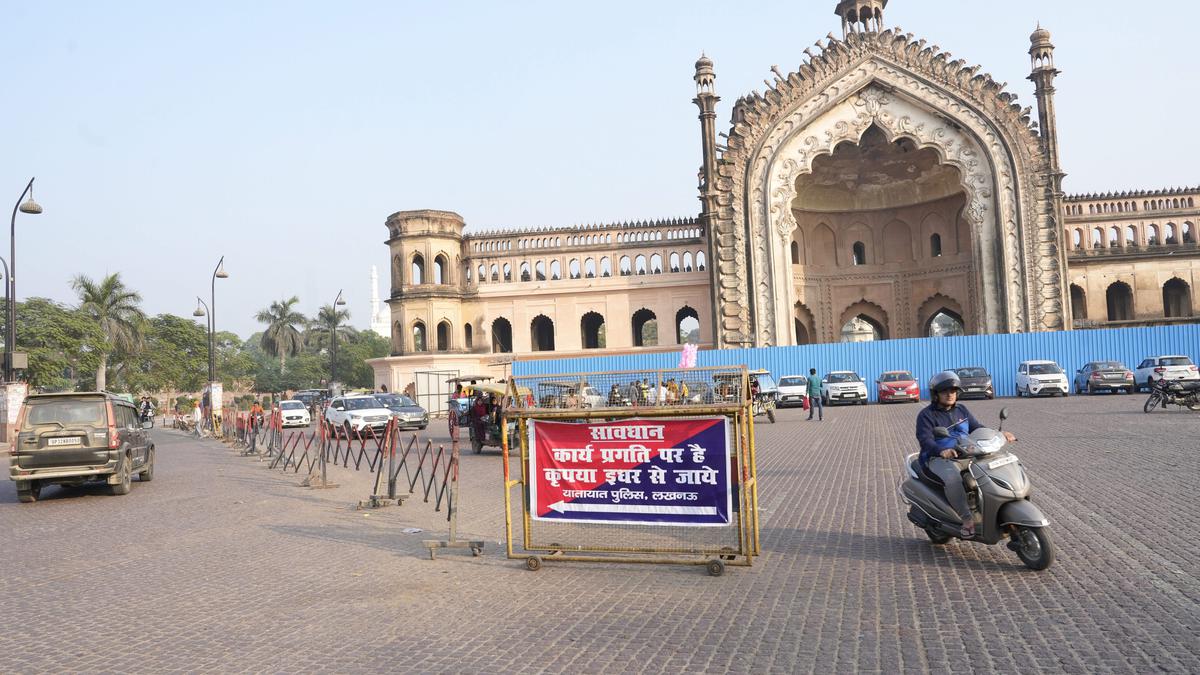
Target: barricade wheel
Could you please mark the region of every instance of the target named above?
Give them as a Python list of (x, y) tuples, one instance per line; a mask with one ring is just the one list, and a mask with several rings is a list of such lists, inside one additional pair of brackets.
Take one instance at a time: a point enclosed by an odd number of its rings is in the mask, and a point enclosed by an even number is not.
[(530, 556), (526, 558), (525, 563), (527, 570), (532, 571), (538, 571), (541, 567), (541, 561), (540, 557), (536, 556)]
[(471, 553), (473, 557), (478, 557), (482, 555), (482, 548), (473, 546), (471, 549)]
[(711, 576), (716, 577), (723, 576), (725, 569), (725, 562), (719, 559), (710, 559), (706, 565), (707, 573)]
[(722, 547), (722, 551), (728, 551), (728, 553), (722, 553), (720, 557), (721, 560), (731, 561), (737, 558), (733, 549), (729, 547)]

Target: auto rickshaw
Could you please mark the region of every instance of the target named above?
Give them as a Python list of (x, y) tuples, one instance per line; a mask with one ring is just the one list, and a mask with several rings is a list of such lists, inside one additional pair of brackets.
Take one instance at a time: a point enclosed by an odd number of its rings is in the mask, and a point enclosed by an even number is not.
[[(504, 401), (508, 393), (505, 385), (487, 383), (464, 384), (461, 388), (459, 397), (451, 398), (448, 402), (460, 431), (469, 438), (472, 450), (477, 454), (481, 453), (484, 447), (502, 447), (501, 424), (505, 429), (509, 438), (509, 448), (514, 447), (517, 442), (517, 425), (515, 421), (506, 421), (503, 413)], [(490, 410), (487, 419), (482, 423), (483, 431), (481, 436), (473, 411), (476, 394), (483, 394), (485, 401), (490, 401), (494, 395), (496, 402), (496, 409)], [(521, 388), (519, 392), (523, 397), (530, 392), (527, 388)]]
[[(752, 415), (757, 416), (766, 415), (769, 421), (774, 424), (776, 420), (776, 400), (778, 388), (770, 372), (762, 369), (747, 371), (752, 403)], [(737, 400), (737, 392), (739, 375), (722, 373), (714, 376), (713, 395), (713, 400), (726, 402)]]

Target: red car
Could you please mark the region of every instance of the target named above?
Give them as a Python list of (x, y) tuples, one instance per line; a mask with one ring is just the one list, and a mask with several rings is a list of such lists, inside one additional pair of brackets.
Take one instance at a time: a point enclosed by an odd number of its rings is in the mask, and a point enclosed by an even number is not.
[(890, 371), (881, 374), (876, 381), (877, 391), (877, 399), (880, 403), (902, 401), (916, 402), (920, 400), (920, 389), (918, 383), (909, 371)]

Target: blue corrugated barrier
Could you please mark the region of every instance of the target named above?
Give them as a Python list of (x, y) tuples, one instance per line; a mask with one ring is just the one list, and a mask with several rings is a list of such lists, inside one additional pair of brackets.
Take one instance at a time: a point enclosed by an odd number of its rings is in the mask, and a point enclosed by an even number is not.
[[(909, 370), (917, 377), (925, 397), (925, 383), (935, 373), (948, 368), (982, 366), (992, 374), (997, 396), (1013, 396), (1016, 371), (1020, 362), (1028, 360), (1053, 360), (1067, 372), (1069, 383), (1077, 370), (1089, 361), (1118, 360), (1133, 370), (1145, 357), (1166, 354), (1182, 354), (1200, 362), (1200, 323), (1169, 326), (894, 340), (858, 343), (843, 343), (748, 349), (705, 350), (698, 353), (698, 366), (741, 365), (768, 370), (776, 377), (805, 374), (814, 367), (821, 376), (832, 370), (853, 370), (863, 377), (874, 401), (874, 380), (880, 373), (891, 370)], [(513, 375), (531, 375), (673, 368), (679, 365), (680, 352), (655, 353), (541, 360), (515, 361)]]

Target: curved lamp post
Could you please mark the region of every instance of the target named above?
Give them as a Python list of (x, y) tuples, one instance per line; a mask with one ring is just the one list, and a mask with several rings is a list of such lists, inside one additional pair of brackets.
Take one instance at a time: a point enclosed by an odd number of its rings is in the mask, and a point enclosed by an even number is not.
[(219, 278), (224, 279), (229, 277), (228, 273), (224, 270), (223, 265), (224, 256), (221, 256), (211, 278), (210, 299), (210, 303), (207, 305), (209, 318), (209, 380), (210, 384), (216, 380), (215, 354), (215, 281)]
[(210, 381), (213, 373), (214, 360), (213, 359), (213, 347), (211, 318), (209, 316), (210, 312), (207, 304), (197, 295), (197, 306), (192, 315), (195, 317), (206, 317), (206, 334), (208, 346), (208, 357)]
[[(4, 359), (4, 378), (7, 383), (13, 381), (13, 355), (16, 345), (16, 335), (15, 324), (16, 320), (15, 255), (15, 220), (17, 212), (35, 215), (42, 213), (42, 207), (33, 200), (32, 188), (35, 178), (31, 178), (14, 206), (10, 223), (10, 251), (9, 264), (6, 275), (7, 318)], [(26, 197), (28, 193), (28, 199), (22, 202)]]
[(335, 321), (331, 327), (331, 375), (330, 382), (331, 396), (336, 378), (337, 337), (336, 331), (340, 322), (337, 316), (337, 307), (346, 305), (346, 301), (342, 297), (343, 290), (339, 288), (339, 291), (332, 306), (333, 314)]

